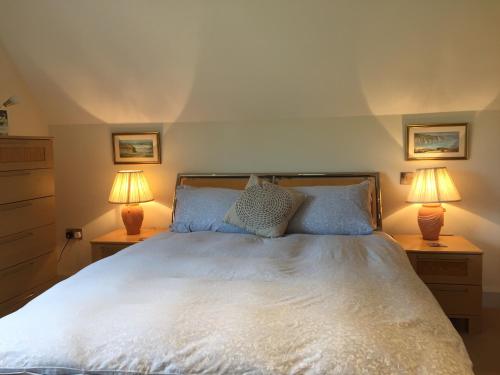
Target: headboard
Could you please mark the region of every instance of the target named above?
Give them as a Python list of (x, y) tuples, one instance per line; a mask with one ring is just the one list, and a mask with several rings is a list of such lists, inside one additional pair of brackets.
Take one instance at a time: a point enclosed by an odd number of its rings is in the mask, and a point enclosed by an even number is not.
[[(354, 172), (350, 173), (252, 173), (277, 185), (288, 187), (301, 186), (335, 186), (356, 184), (368, 180), (370, 184), (373, 224), (377, 230), (382, 230), (382, 211), (379, 172), (373, 172), (361, 173), (359, 172)], [(217, 173), (206, 174), (194, 173), (181, 173), (177, 175), (176, 186), (209, 187), (216, 187), (243, 190), (251, 173), (235, 173), (231, 174)], [(176, 200), (174, 195), (173, 211), (173, 215), (175, 215)]]

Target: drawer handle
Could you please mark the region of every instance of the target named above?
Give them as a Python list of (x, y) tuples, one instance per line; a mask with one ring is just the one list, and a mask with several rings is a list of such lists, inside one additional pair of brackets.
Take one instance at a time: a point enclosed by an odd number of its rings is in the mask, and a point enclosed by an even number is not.
[(119, 251), (123, 249), (121, 248), (105, 246), (100, 246), (100, 249), (103, 251), (108, 252)]
[(417, 257), (417, 260), (420, 261), (439, 262), (450, 262), (459, 263), (468, 262), (469, 260), (468, 258), (458, 259), (439, 258), (433, 258)]
[(8, 211), (17, 209), (22, 208), (29, 207), (33, 205), (32, 203), (21, 203), (19, 204), (9, 204), (4, 206), (0, 206), (0, 211)]
[(33, 292), (24, 297), (22, 299), (19, 303), (26, 303), (28, 302), (36, 296), (37, 295)]
[(0, 240), (0, 245), (4, 245), (10, 243), (32, 236), (33, 236), (33, 233), (31, 232), (27, 232), (29, 233), (23, 233), (11, 236), (9, 238), (2, 240)]
[(464, 293), (468, 292), (468, 288), (451, 289), (435, 288), (430, 289), (433, 291), (440, 292), (449, 292), (460, 293)]
[(9, 177), (22, 176), (31, 175), (31, 172), (25, 171), (21, 172), (16, 172), (8, 173), (10, 172), (2, 173), (1, 172), (0, 177)]

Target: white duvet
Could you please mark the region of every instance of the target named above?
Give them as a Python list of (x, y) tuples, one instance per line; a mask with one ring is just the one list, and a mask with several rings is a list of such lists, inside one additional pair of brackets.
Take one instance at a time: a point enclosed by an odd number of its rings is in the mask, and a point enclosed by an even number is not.
[(134, 246), (90, 266), (44, 293), (17, 312), (0, 320), (0, 373), (17, 370), (48, 374), (138, 373), (171, 374), (372, 374), (472, 374), (470, 361), (461, 340), (424, 284), (417, 278), (401, 248), (383, 233), (364, 236), (333, 236), (291, 235), (275, 239), (265, 239), (249, 235), (199, 232), (184, 234), (167, 233)]

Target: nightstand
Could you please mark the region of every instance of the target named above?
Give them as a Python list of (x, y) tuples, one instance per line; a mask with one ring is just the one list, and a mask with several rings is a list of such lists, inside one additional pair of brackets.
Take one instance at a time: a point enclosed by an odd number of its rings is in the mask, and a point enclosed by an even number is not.
[(406, 252), (415, 271), (432, 292), (446, 314), (451, 318), (467, 319), (469, 333), (478, 333), (481, 328), (482, 284), (482, 251), (472, 243), (460, 236), (441, 236), (439, 242), (447, 247), (433, 247), (429, 245), (430, 241), (424, 241), (420, 235), (394, 235), (395, 240), (401, 245)]
[(90, 242), (92, 246), (92, 262), (94, 262), (114, 254), (127, 247), (147, 239), (158, 234), (167, 232), (169, 230), (165, 228), (142, 228), (140, 234), (134, 235), (127, 235), (126, 230), (124, 229), (118, 229), (96, 238)]

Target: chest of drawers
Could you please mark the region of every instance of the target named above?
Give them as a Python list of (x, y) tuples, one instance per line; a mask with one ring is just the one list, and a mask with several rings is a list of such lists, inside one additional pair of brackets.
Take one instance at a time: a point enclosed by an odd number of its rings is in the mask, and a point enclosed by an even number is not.
[(15, 310), (52, 285), (57, 277), (55, 243), (55, 208), (53, 162), (53, 140), (46, 137), (0, 137), (0, 317)]

